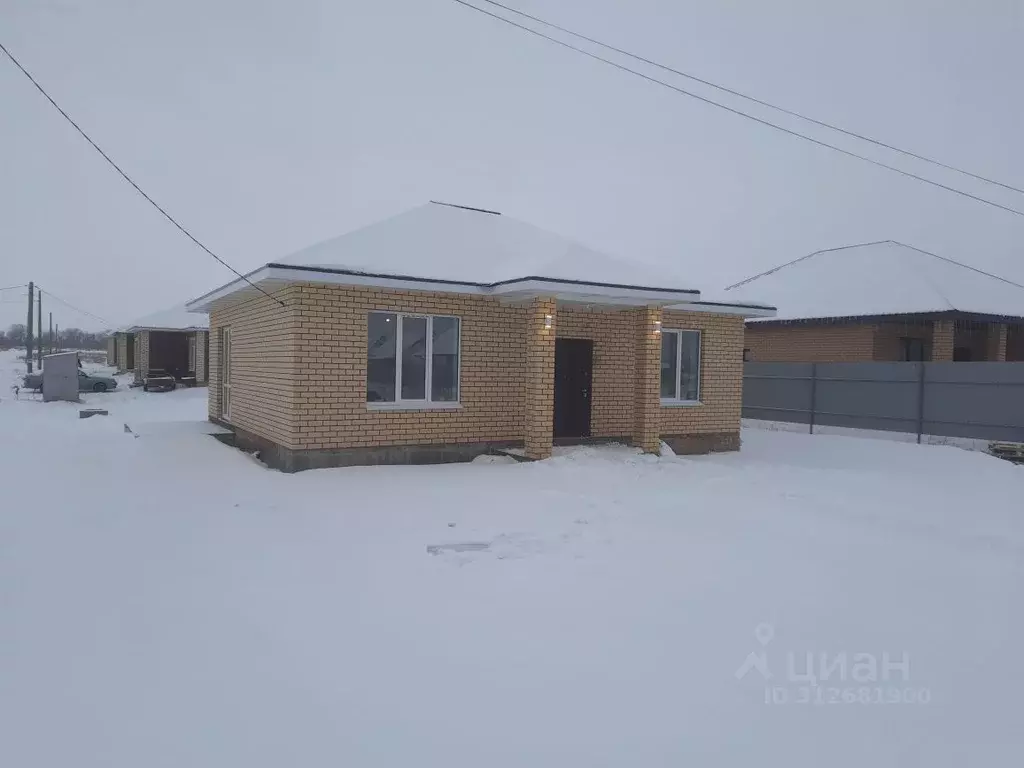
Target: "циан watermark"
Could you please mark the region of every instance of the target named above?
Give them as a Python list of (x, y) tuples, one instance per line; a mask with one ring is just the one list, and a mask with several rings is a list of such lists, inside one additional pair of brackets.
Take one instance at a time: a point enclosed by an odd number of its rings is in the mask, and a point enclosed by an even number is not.
[(767, 648), (774, 638), (775, 630), (771, 624), (763, 623), (755, 627), (754, 636), (761, 648), (750, 653), (734, 673), (738, 680), (759, 676), (762, 682), (774, 681), (764, 687), (764, 703), (771, 705), (798, 704), (814, 705), (853, 704), (928, 704), (931, 700), (930, 688), (912, 686), (910, 655), (905, 650), (896, 655), (884, 650), (881, 654), (866, 652), (787, 651), (784, 655), (784, 667), (770, 665)]

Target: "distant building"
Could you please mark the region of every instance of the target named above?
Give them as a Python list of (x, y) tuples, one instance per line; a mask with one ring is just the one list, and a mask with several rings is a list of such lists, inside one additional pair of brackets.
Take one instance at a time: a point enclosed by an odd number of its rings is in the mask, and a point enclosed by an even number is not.
[(164, 370), (179, 379), (194, 377), (197, 384), (204, 384), (207, 380), (207, 362), (209, 345), (208, 318), (203, 315), (188, 312), (182, 305), (144, 317), (112, 334), (107, 347), (108, 364), (117, 368), (119, 372), (134, 371), (136, 382), (141, 382), (151, 370)]
[(937, 361), (1024, 361), (1024, 286), (944, 257), (891, 240), (819, 251), (726, 288), (725, 296), (740, 302), (753, 295), (778, 307), (777, 317), (747, 321), (743, 356), (750, 361), (782, 362)]

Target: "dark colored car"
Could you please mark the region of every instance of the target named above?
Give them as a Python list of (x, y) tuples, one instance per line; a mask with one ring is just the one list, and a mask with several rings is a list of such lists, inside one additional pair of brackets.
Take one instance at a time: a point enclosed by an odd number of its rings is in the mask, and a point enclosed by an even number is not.
[(159, 369), (151, 369), (143, 381), (143, 389), (147, 392), (163, 392), (175, 390), (176, 385), (176, 381), (174, 376), (165, 370)]

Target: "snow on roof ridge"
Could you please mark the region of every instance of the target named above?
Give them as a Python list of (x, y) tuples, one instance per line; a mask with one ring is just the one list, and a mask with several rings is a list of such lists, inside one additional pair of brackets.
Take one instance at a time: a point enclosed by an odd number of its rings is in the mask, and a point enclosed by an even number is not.
[[(1024, 285), (986, 271), (899, 241), (889, 239), (816, 251), (730, 286), (723, 295), (745, 298), (749, 292), (757, 291), (779, 308), (776, 321), (833, 317), (851, 317), (955, 311), (995, 316), (1024, 317)], [(811, 258), (835, 252), (835, 258)], [(836, 253), (856, 249), (856, 254)]]
[[(776, 266), (728, 286), (724, 290), (728, 291), (745, 285), (788, 267), (822, 254), (877, 245), (890, 244), (903, 247), (977, 273), (993, 279), (999, 280), (1013, 286), (1024, 289), (1024, 285), (1020, 284), (1001, 276), (935, 253), (923, 249), (916, 246), (892, 239), (886, 239), (840, 246), (831, 248), (821, 249)], [(938, 293), (942, 294), (937, 287), (933, 285)]]
[(990, 278), (996, 279), (1014, 286), (1020, 288), (1024, 289), (1024, 285), (1021, 284), (1004, 277), (958, 261), (954, 259), (937, 254), (900, 241), (891, 240), (885, 241), (907, 248), (972, 271)]
[(146, 315), (121, 328), (121, 332), (137, 329), (189, 330), (194, 329), (204, 329), (208, 328), (209, 321), (207, 316), (189, 312), (185, 304), (173, 306), (157, 312)]
[(496, 211), (437, 201), (431, 201), (306, 247), (269, 263), (274, 265), (352, 271), (377, 276), (392, 276), (484, 284), (488, 285), (532, 277), (624, 286), (649, 285), (669, 286), (681, 281), (671, 268), (612, 255), (574, 239)]
[(743, 286), (765, 276), (775, 273), (784, 268), (809, 259), (818, 255), (843, 250), (888, 243), (894, 243), (897, 241), (889, 240), (880, 240), (835, 247), (819, 250), (813, 252), (776, 266), (726, 287), (726, 291)]

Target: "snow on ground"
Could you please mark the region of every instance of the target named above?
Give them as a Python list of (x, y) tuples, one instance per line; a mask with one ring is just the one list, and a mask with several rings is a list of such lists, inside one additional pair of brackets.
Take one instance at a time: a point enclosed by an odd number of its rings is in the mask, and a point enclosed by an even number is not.
[[(203, 390), (85, 396), (108, 404), (110, 416), (79, 420), (74, 405), (12, 400), (0, 389), (0, 739), (5, 765), (97, 767), (357, 766), (1006, 765), (1019, 763), (1024, 589), (1023, 468), (957, 448), (748, 430), (739, 454), (655, 458), (621, 447), (572, 449), (538, 464), (485, 460), (463, 465), (355, 468), (282, 475), (208, 436), (183, 430), (128, 435), (122, 423), (203, 420)], [(833, 674), (813, 688), (805, 675), (807, 653), (824, 654)], [(907, 666), (866, 681), (865, 659)], [(0, 376), (13, 377), (10, 353), (0, 353)], [(849, 659), (842, 679), (835, 664), (842, 653)]]
[[(833, 426), (817, 424), (814, 427), (814, 434), (827, 435), (837, 435), (914, 443), (918, 442), (916, 433), (912, 433), (883, 430), (875, 430)], [(922, 434), (921, 441), (928, 445), (937, 445), (952, 446), (967, 450), (988, 452), (993, 441), (981, 439)], [(810, 431), (808, 424), (770, 420), (750, 419), (744, 418), (741, 425), (746, 429), (793, 432), (806, 434)]]

